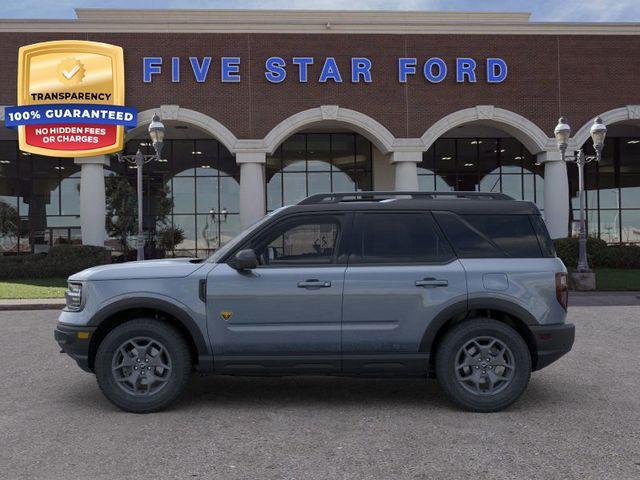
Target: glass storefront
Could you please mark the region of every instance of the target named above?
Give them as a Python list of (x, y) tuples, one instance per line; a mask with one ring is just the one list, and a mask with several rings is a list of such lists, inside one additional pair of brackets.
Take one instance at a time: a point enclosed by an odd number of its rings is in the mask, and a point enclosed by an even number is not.
[(372, 145), (366, 138), (354, 133), (302, 133), (291, 136), (272, 155), (267, 157), (266, 166), (266, 199), (267, 211), (272, 211), (282, 206), (294, 204), (313, 193), (373, 190), (372, 171)]
[[(144, 224), (151, 256), (168, 255), (205, 256), (239, 232), (239, 192), (240, 170), (233, 155), (215, 139), (166, 140), (161, 161), (148, 163), (144, 168)], [(44, 157), (20, 153), (15, 140), (0, 141), (0, 254), (12, 254), (45, 251), (52, 245), (81, 242), (79, 201), (80, 197), (80, 167), (70, 159)], [(356, 133), (299, 133), (287, 139), (266, 161), (266, 198), (268, 211), (296, 202), (308, 195), (319, 192), (373, 190), (373, 165), (372, 144)], [(511, 138), (440, 138), (424, 155), (418, 167), (420, 189), (438, 191), (464, 190), (506, 193), (514, 198), (533, 201), (543, 210), (543, 168), (519, 141)], [(607, 137), (602, 162), (589, 164), (586, 171), (588, 233), (611, 243), (640, 243), (640, 137)], [(136, 166), (118, 162), (115, 156), (105, 171), (108, 209), (112, 216), (107, 246), (122, 252), (124, 243), (134, 249), (136, 196)], [(577, 234), (578, 207), (576, 166), (568, 163), (572, 232)], [(151, 154), (151, 148), (144, 139), (126, 144), (126, 153), (132, 154), (139, 148)], [(172, 228), (179, 229), (182, 235), (176, 237)], [(585, 146), (585, 152), (592, 152), (590, 144)]]
[[(145, 165), (143, 171), (144, 207), (144, 228), (150, 243), (165, 254), (184, 256), (206, 256), (237, 234), (240, 230), (239, 211), (239, 192), (240, 170), (233, 155), (219, 142), (213, 139), (197, 139), (193, 140), (166, 140), (163, 147), (162, 162), (151, 162)], [(114, 156), (107, 174), (107, 202), (109, 206), (109, 182), (127, 181), (135, 194), (136, 169), (134, 165), (118, 163)], [(145, 154), (150, 154), (152, 149), (145, 141), (132, 141), (127, 143), (125, 150), (126, 154), (133, 154), (140, 147)], [(180, 229), (184, 238), (179, 243), (172, 245), (171, 229)], [(120, 249), (121, 240), (112, 234), (108, 244), (115, 249)], [(134, 245), (133, 238), (129, 238), (130, 247)]]
[(70, 243), (81, 243), (79, 201), (80, 167), (74, 164), (73, 159), (45, 157), (20, 152), (16, 141), (4, 140), (0, 142), (0, 254), (12, 254), (47, 251), (51, 245)]
[(499, 192), (507, 194), (515, 199), (535, 202), (543, 211), (543, 166), (535, 164), (535, 159), (518, 140), (511, 138), (439, 138), (423, 156), (423, 161), (418, 165), (419, 187), (421, 191), (466, 191)]
[[(239, 168), (233, 156), (215, 139), (198, 140), (167, 140), (162, 153), (163, 161), (146, 163), (143, 172), (144, 211), (144, 227), (148, 245), (153, 248), (149, 256), (172, 255), (205, 256), (240, 231), (239, 212)], [(19, 152), (16, 141), (0, 141), (0, 253), (9, 254), (47, 251), (50, 246), (65, 243), (81, 243), (80, 220), (80, 167), (71, 159), (44, 157)], [(109, 167), (104, 169), (108, 211), (112, 213), (106, 244), (115, 251), (122, 251), (125, 243), (131, 248), (135, 248), (136, 203), (136, 167), (119, 161), (113, 156)], [(132, 141), (127, 143), (125, 150), (128, 155), (140, 148), (146, 153), (151, 153), (151, 147), (144, 141)], [(170, 228), (180, 229), (183, 239), (177, 244), (162, 239), (175, 239)]]
[[(587, 227), (589, 235), (598, 237), (609, 243), (640, 243), (640, 137), (607, 137), (602, 155), (602, 159), (599, 163), (593, 162), (585, 166), (586, 207), (587, 205)], [(573, 234), (577, 236), (579, 213), (578, 178), (577, 166), (568, 164), (569, 187), (571, 200), (571, 229)], [(593, 151), (592, 143), (590, 139), (584, 146), (585, 153), (590, 155)]]

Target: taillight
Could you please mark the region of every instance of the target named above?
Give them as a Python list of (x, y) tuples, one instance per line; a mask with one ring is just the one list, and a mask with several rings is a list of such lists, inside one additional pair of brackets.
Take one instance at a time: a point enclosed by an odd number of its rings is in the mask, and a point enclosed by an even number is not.
[(555, 276), (556, 292), (556, 296), (559, 303), (565, 310), (567, 310), (568, 302), (568, 279), (566, 273), (556, 273)]

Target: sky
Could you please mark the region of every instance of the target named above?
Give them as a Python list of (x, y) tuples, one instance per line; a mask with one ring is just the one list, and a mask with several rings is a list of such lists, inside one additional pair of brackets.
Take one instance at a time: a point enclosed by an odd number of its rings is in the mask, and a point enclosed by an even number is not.
[(222, 8), (269, 9), (312, 9), (395, 10), (450, 11), (511, 11), (532, 13), (531, 21), (596, 22), (640, 22), (640, 0), (368, 0), (325, 0), (321, 3), (316, 0), (128, 0), (124, 1), (104, 0), (19, 0), (3, 2), (0, 12), (0, 18), (75, 18), (74, 8)]

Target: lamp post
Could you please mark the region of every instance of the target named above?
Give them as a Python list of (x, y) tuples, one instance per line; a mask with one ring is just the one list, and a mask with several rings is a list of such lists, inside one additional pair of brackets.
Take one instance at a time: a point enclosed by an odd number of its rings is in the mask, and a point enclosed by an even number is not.
[(579, 258), (577, 268), (577, 273), (591, 273), (588, 263), (586, 248), (587, 237), (585, 211), (584, 169), (585, 165), (593, 161), (599, 162), (600, 161), (607, 129), (600, 117), (596, 117), (590, 131), (596, 156), (586, 156), (582, 149), (571, 155), (566, 154), (569, 138), (571, 133), (571, 129), (567, 122), (566, 118), (561, 117), (554, 131), (557, 144), (562, 156), (562, 161), (571, 161), (577, 164), (578, 170), (579, 196), (580, 209), (579, 228)]
[(207, 244), (207, 250), (211, 250), (211, 242), (215, 242), (218, 238), (218, 227), (216, 224), (226, 223), (228, 215), (228, 211), (224, 206), (218, 215), (213, 207), (210, 209), (208, 218), (202, 232), (204, 237)]
[(117, 157), (120, 162), (126, 162), (134, 165), (137, 170), (137, 194), (138, 216), (138, 231), (136, 240), (137, 258), (138, 262), (144, 260), (144, 246), (143, 223), (143, 190), (142, 173), (143, 165), (151, 161), (161, 159), (161, 154), (165, 132), (165, 127), (158, 115), (154, 114), (152, 121), (148, 128), (148, 131), (155, 153), (151, 155), (144, 155), (139, 148), (135, 155), (123, 155), (118, 153)]

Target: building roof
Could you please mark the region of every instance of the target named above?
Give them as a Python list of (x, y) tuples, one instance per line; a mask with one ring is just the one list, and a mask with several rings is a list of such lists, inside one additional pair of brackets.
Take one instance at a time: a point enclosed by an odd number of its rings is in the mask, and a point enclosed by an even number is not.
[(90, 9), (80, 8), (75, 10), (77, 19), (0, 19), (0, 31), (11, 32), (73, 32), (198, 33), (222, 33), (237, 32), (260, 33), (315, 33), (338, 34), (342, 33), (411, 34), (521, 34), (586, 35), (640, 35), (640, 23), (616, 23), (594, 22), (588, 23), (530, 22), (530, 13), (393, 11), (277, 10), (180, 9)]

